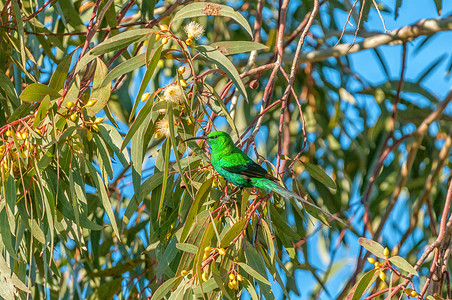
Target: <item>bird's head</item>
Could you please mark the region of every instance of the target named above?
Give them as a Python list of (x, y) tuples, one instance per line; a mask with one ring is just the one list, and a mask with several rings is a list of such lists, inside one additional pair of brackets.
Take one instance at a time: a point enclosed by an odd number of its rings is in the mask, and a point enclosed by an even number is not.
[(195, 137), (187, 139), (184, 141), (199, 139), (205, 139), (212, 148), (213, 151), (220, 150), (226, 148), (226, 147), (234, 145), (234, 144), (231, 137), (226, 133), (221, 131), (214, 131), (205, 136)]

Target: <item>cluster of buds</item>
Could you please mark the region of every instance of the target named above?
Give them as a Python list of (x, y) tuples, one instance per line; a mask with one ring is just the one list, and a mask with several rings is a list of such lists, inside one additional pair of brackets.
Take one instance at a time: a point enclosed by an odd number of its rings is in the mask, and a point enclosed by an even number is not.
[(243, 279), (242, 275), (238, 274), (236, 276), (235, 271), (236, 270), (232, 270), (228, 277), (229, 277), (228, 287), (231, 289), (233, 289), (238, 290), (239, 282), (241, 282)]
[[(377, 261), (373, 258), (368, 256), (367, 260), (368, 262), (374, 265), (374, 269), (379, 270), (380, 270), (379, 276), (380, 280), (385, 281), (386, 276), (385, 275), (384, 270), (388, 268), (389, 264), (388, 260), (387, 260), (390, 254), (390, 250), (386, 247), (385, 246), (383, 253), (386, 258), (386, 260), (382, 263), (381, 263)], [(419, 294), (416, 291), (410, 288), (403, 289), (407, 296), (411, 297), (415, 297)]]
[(159, 34), (158, 32), (156, 35), (156, 41), (162, 39), (162, 40), (162, 44), (167, 44), (168, 42), (168, 37), (165, 35), (164, 34), (163, 39), (162, 36), (164, 33), (169, 31), (169, 27), (165, 24), (163, 24), (159, 25), (159, 26), (161, 30)]
[(203, 260), (207, 259), (211, 254), (213, 250), (219, 254), (219, 255), (224, 256), (226, 254), (226, 250), (223, 248), (213, 248), (209, 246), (206, 246), (204, 250)]
[[(8, 129), (4, 130), (2, 135), (0, 139), (2, 140), (2, 144), (0, 147), (0, 166), (2, 173), (7, 174), (12, 169), (15, 177), (20, 176), (21, 174), (20, 168), (27, 167), (19, 162), (19, 156), (24, 158), (32, 156), (36, 157), (35, 152), (35, 146), (33, 143), (32, 137), (30, 136), (28, 127), (22, 127), (20, 124), (19, 127), (15, 128), (11, 126)], [(36, 132), (40, 133), (39, 129), (36, 129)]]
[(92, 99), (91, 99), (82, 107), (81, 108), (75, 103), (71, 101), (69, 101), (65, 103), (65, 107), (67, 108), (67, 114), (69, 115), (69, 119), (73, 122), (75, 122), (78, 120), (79, 116), (81, 113), (81, 109), (87, 107), (91, 107), (95, 105), (97, 101), (98, 100)]
[[(377, 261), (373, 258), (372, 257), (368, 257), (367, 259), (369, 263), (373, 264), (375, 269), (376, 269), (380, 270), (379, 277), (382, 281), (385, 281), (385, 275), (384, 270), (386, 269), (387, 265), (387, 261), (381, 263)], [(383, 252), (384, 255), (387, 259), (389, 256), (390, 252), (388, 248), (386, 247)]]

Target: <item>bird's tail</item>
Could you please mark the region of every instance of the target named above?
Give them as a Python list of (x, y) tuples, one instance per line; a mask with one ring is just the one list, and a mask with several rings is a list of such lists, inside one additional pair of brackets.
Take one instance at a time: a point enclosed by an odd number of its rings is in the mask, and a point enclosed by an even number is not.
[(347, 226), (341, 219), (319, 207), (313, 203), (308, 200), (306, 195), (303, 197), (299, 195), (294, 192), (287, 189), (275, 182), (268, 179), (258, 178), (260, 179), (253, 179), (253, 185), (264, 190), (268, 190), (269, 189), (277, 193), (283, 197), (289, 200), (293, 198), (299, 201), (302, 206), (306, 205), (310, 207), (309, 212), (318, 211), (314, 215), (318, 215), (318, 212), (320, 212), (334, 219)]

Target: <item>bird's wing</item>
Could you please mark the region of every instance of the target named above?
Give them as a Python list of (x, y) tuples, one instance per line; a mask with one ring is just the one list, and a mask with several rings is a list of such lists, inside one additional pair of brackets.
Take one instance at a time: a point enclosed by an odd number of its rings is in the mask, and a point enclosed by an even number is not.
[(238, 174), (252, 178), (265, 178), (269, 179), (273, 181), (277, 181), (279, 180), (275, 177), (271, 175), (262, 167), (253, 161), (250, 161), (245, 164), (241, 164), (225, 166), (222, 166), (222, 168), (229, 172)]

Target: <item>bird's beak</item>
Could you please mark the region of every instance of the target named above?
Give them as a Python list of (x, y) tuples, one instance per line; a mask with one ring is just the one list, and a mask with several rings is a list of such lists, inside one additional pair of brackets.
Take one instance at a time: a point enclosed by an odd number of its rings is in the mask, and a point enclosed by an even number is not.
[(184, 140), (184, 142), (192, 140), (196, 140), (201, 139), (207, 140), (209, 138), (206, 136), (201, 136), (199, 137), (195, 137), (189, 138)]

